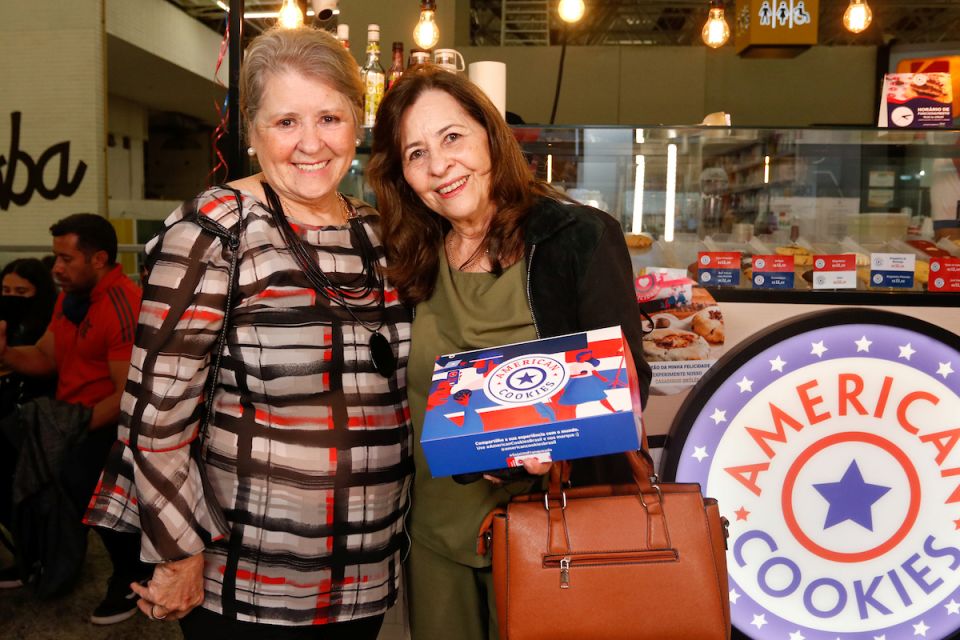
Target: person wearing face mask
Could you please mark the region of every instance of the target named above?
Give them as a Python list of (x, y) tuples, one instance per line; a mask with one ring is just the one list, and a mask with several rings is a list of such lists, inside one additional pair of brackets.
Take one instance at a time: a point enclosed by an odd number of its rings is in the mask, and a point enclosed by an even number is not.
[[(353, 161), (358, 143), (362, 87), (355, 60), (330, 33), (308, 27), (264, 32), (248, 45), (241, 70), (240, 105), (251, 154), (261, 171), (231, 184), (206, 190), (174, 212), (158, 237), (148, 245), (148, 272), (134, 355), (123, 402), (121, 440), (86, 519), (94, 524), (142, 532), (144, 559), (156, 565), (148, 585), (132, 585), (141, 597), (141, 610), (154, 620), (178, 620), (186, 638), (375, 640), (387, 610), (397, 599), (412, 462), (412, 441), (404, 390), (410, 315), (384, 277), (377, 211), (337, 190)], [(212, 387), (212, 416), (199, 436), (205, 398)], [(198, 436), (204, 444), (191, 454), (191, 444)], [(218, 343), (225, 320), (229, 330)]]
[[(31, 345), (40, 339), (49, 324), (57, 297), (57, 292), (50, 272), (38, 258), (22, 258), (9, 262), (0, 273), (0, 285), (2, 289), (0, 300), (0, 319), (7, 323), (7, 343), (13, 346)], [(55, 380), (43, 378), (31, 378), (20, 375), (9, 369), (0, 368), (0, 418), (9, 414), (19, 404), (42, 395), (53, 395)]]
[[(116, 438), (121, 395), (132, 348), (136, 314), (140, 303), (140, 292), (117, 264), (117, 237), (113, 226), (103, 217), (88, 212), (69, 215), (51, 226), (55, 259), (52, 275), (61, 289), (49, 325), (33, 344), (19, 345), (20, 330), (0, 321), (0, 363), (20, 375), (27, 377), (56, 377), (56, 403), (83, 408), (83, 414), (90, 416), (80, 427), (76, 446), (68, 447), (57, 475), (75, 512), (78, 524), (94, 490), (108, 454)], [(101, 536), (114, 568), (104, 598), (90, 616), (90, 622), (101, 625), (114, 624), (130, 617), (136, 612), (136, 598), (127, 584), (144, 577), (148, 567), (139, 561), (139, 538), (135, 535), (101, 531)], [(25, 424), (22, 411), (19, 419), (21, 435), (40, 426)]]
[[(483, 92), (465, 78), (429, 64), (409, 70), (387, 93), (378, 111), (368, 175), (382, 215), (388, 274), (403, 300), (416, 307), (410, 355), (408, 393), (416, 439), (420, 436), (436, 356), (617, 325), (622, 327), (636, 366), (644, 400), (652, 372), (643, 357), (641, 321), (633, 286), (632, 266), (620, 224), (604, 212), (570, 202), (545, 183), (534, 178), (509, 127)], [(531, 479), (503, 484), (484, 478), (468, 484), (431, 476), (422, 448), (418, 446), (410, 526), (413, 543), (407, 570), (413, 640), (449, 637), (449, 629), (458, 629), (457, 640), (486, 640), (497, 636), (490, 558), (476, 553), (476, 535), (486, 514), (515, 493), (531, 489)], [(623, 455), (574, 460), (574, 484), (634, 481)], [(530, 473), (545, 473), (550, 464), (523, 462)], [(590, 384), (579, 385), (580, 393), (592, 393)]]
[[(57, 297), (56, 289), (49, 271), (40, 260), (33, 258), (23, 258), (9, 262), (0, 272), (0, 284), (2, 291), (0, 298), (0, 320), (6, 322), (8, 342), (13, 345), (32, 345), (43, 335), (50, 320)], [(0, 367), (0, 424), (14, 413), (17, 407), (34, 398), (53, 395), (56, 381), (52, 378), (35, 378), (23, 376), (7, 368)], [(5, 429), (0, 426), (0, 474), (5, 478), (0, 483), (0, 487), (7, 487), (11, 482), (16, 463), (16, 451), (14, 446), (4, 435)], [(0, 570), (0, 589), (22, 587), (19, 571), (14, 565)], [(12, 506), (10, 491), (0, 490), (0, 522), (10, 526)], [(12, 541), (7, 540), (7, 546), (13, 547)]]

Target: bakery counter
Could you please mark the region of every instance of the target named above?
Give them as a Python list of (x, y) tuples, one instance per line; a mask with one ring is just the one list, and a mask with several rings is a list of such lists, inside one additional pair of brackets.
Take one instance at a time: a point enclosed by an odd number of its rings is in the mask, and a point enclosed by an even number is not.
[(707, 287), (707, 289), (718, 303), (788, 304), (803, 305), (844, 305), (902, 307), (960, 307), (960, 294), (913, 291), (905, 292), (860, 290), (856, 291), (845, 291), (837, 290), (825, 291), (803, 290), (780, 291), (738, 288)]
[[(725, 338), (722, 344), (711, 343), (709, 359), (702, 362), (705, 367), (712, 366), (737, 346), (752, 340), (757, 333), (779, 323), (790, 321), (803, 314), (843, 307), (883, 310), (909, 317), (920, 319), (960, 335), (960, 313), (956, 310), (960, 303), (960, 296), (917, 292), (893, 294), (866, 292), (855, 294), (835, 292), (770, 292), (730, 289), (709, 290), (722, 314)], [(694, 388), (692, 383), (684, 386), (655, 388), (644, 411), (645, 425), (650, 435), (656, 437), (655, 442), (662, 443), (681, 407)], [(651, 362), (655, 369), (665, 363)]]

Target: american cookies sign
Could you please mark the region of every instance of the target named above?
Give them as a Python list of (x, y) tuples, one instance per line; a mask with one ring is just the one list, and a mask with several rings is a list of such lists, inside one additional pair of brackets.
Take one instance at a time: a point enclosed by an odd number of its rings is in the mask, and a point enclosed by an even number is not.
[(665, 476), (685, 482), (700, 481), (706, 495), (715, 496), (730, 523), (729, 556), (731, 615), (734, 626), (750, 638), (794, 640), (891, 640), (906, 638), (947, 639), (960, 627), (960, 336), (916, 319), (876, 310), (846, 309), (808, 314), (769, 329), (723, 357), (691, 393), (674, 424), (665, 461)]

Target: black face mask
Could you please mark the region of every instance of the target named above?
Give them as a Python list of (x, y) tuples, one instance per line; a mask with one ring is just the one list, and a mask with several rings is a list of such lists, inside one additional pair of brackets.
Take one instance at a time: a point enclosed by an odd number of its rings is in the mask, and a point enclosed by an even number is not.
[(86, 316), (90, 306), (90, 299), (88, 293), (79, 294), (73, 293), (66, 293), (63, 298), (62, 309), (64, 316), (72, 323), (79, 326)]
[(6, 296), (0, 296), (0, 320), (5, 320), (7, 323), (7, 336), (15, 335), (29, 309), (31, 300), (21, 296)]

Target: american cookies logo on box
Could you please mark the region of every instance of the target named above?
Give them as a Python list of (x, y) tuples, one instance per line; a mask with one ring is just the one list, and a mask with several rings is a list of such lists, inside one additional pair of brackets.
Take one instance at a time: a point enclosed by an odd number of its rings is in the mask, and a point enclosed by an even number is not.
[(675, 466), (677, 480), (701, 482), (705, 494), (716, 497), (730, 523), (729, 556), (731, 615), (734, 626), (751, 637), (791, 640), (889, 640), (909, 638), (946, 638), (960, 628), (960, 357), (957, 336), (944, 342), (922, 328), (926, 323), (885, 313), (883, 322), (872, 324), (846, 319), (847, 324), (827, 321), (815, 329), (760, 342), (746, 358), (731, 358), (719, 383), (705, 385), (702, 407), (692, 420)]
[(495, 402), (502, 405), (528, 404), (549, 398), (565, 385), (569, 376), (567, 369), (563, 362), (550, 355), (540, 354), (530, 354), (508, 360), (498, 366), (489, 374), (484, 383), (484, 389), (488, 397)]

